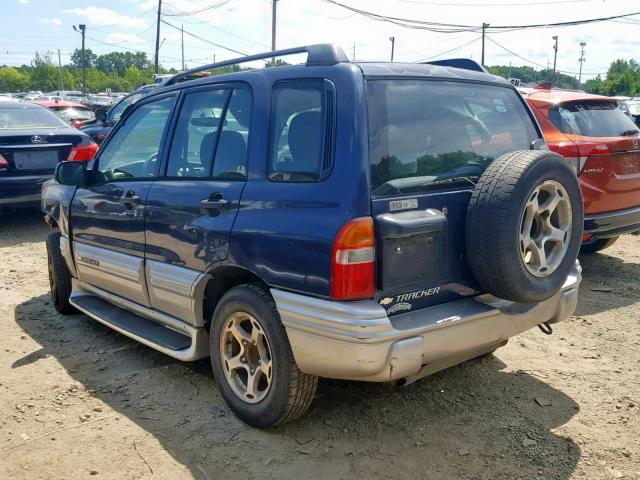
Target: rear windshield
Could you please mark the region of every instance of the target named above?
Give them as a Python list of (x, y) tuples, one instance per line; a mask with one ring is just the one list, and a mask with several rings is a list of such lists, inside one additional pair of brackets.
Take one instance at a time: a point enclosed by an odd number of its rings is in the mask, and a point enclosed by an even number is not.
[(608, 101), (597, 100), (593, 101), (583, 101), (563, 103), (549, 108), (549, 119), (562, 133), (593, 137), (607, 137), (631, 135), (639, 132), (633, 121), (618, 108), (616, 103)]
[(94, 113), (89, 109), (84, 109), (76, 107), (53, 107), (54, 111), (63, 118), (67, 120), (91, 120), (95, 118)]
[(471, 83), (424, 80), (368, 80), (367, 84), (372, 194), (377, 195), (401, 194), (474, 183), (491, 162), (503, 154), (515, 150), (530, 149), (531, 143), (538, 138), (536, 129), (521, 99), (511, 88)]
[(56, 115), (45, 108), (37, 108), (29, 107), (13, 106), (11, 107), (4, 107), (0, 109), (0, 129), (14, 129), (37, 128), (59, 128), (68, 126), (63, 120)]

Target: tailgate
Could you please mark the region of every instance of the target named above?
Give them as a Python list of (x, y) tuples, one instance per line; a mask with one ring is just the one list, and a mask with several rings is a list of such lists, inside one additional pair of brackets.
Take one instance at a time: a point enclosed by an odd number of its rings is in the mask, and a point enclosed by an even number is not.
[(585, 201), (585, 214), (601, 213), (627, 209), (640, 206), (640, 151), (639, 146), (640, 140), (636, 136), (608, 140), (603, 142), (608, 148), (608, 154), (590, 156), (581, 171), (580, 179)]
[(511, 87), (462, 82), (407, 79), (372, 79), (367, 79), (367, 94), (372, 207), (376, 236), (377, 299), (390, 315), (404, 312), (478, 294), (478, 288), (468, 266), (465, 249), (466, 238), (465, 223), (469, 199), (477, 181), (487, 167), (498, 157), (514, 150), (528, 150), (539, 134), (522, 99)]

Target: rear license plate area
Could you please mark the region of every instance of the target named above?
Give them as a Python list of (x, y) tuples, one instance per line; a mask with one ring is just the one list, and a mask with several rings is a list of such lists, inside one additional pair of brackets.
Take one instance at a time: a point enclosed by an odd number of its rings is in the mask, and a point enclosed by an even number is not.
[(59, 162), (59, 154), (57, 150), (34, 151), (15, 152), (13, 155), (13, 159), (14, 167), (18, 170), (53, 170)]

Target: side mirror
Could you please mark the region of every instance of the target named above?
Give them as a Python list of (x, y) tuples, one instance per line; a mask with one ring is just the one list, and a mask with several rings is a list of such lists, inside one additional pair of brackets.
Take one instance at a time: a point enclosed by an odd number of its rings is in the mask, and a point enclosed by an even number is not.
[(54, 177), (57, 182), (62, 185), (67, 185), (79, 187), (87, 185), (87, 169), (86, 171), (87, 162), (83, 161), (65, 161), (58, 164), (55, 170)]

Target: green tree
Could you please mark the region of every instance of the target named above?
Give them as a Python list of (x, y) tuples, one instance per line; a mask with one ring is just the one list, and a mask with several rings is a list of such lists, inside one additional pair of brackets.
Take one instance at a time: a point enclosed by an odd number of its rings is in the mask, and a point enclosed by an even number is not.
[(28, 74), (12, 67), (0, 67), (0, 92), (17, 92), (26, 90), (29, 88), (30, 78)]
[[(75, 49), (71, 55), (70, 60), (71, 66), (79, 68), (83, 67), (82, 66), (82, 49)], [(85, 59), (87, 67), (94, 66), (98, 57), (97, 55), (93, 53), (91, 49), (85, 49)]]
[(148, 69), (152, 66), (150, 61), (149, 61), (145, 52), (113, 52), (96, 57), (95, 65), (98, 69), (106, 73), (116, 69), (118, 75), (123, 76), (125, 73), (126, 69), (133, 66), (140, 70)]

